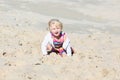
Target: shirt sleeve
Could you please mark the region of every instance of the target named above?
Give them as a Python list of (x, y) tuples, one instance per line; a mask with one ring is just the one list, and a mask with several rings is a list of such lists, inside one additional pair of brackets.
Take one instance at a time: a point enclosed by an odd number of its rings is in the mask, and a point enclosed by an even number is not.
[(70, 39), (68, 38), (66, 34), (65, 33), (66, 38), (63, 44), (63, 47), (66, 51), (68, 56), (71, 56), (72, 52), (71, 51), (70, 43)]
[(44, 39), (41, 45), (42, 54), (45, 55), (47, 54), (47, 48), (46, 50), (47, 46), (48, 42), (49, 43), (50, 36), (51, 35), (47, 34)]

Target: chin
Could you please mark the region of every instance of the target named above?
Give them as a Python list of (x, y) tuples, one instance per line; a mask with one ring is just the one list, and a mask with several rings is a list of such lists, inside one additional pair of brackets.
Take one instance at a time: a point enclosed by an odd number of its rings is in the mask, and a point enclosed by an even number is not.
[(54, 36), (58, 37), (60, 34), (54, 34)]
[(55, 35), (57, 37), (60, 35)]

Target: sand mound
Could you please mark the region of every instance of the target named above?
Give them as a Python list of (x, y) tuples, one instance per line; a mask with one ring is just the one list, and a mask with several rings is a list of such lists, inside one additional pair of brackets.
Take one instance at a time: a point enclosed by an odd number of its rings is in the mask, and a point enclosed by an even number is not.
[(7, 26), (0, 26), (0, 54), (0, 80), (51, 80), (69, 80), (67, 79), (74, 80), (116, 80), (120, 79), (120, 69), (119, 71), (120, 65), (120, 56), (119, 52), (120, 52), (119, 46), (120, 40), (119, 36), (115, 35), (111, 35), (106, 33), (84, 34), (80, 34), (70, 33), (68, 34), (71, 40), (71, 44), (72, 44), (76, 51), (76, 53), (71, 57), (63, 57), (63, 58), (58, 55), (54, 54), (54, 53), (48, 56), (42, 56), (41, 50), (40, 49), (40, 45), (43, 39), (43, 38), (47, 31), (41, 31), (29, 27), (23, 28)]

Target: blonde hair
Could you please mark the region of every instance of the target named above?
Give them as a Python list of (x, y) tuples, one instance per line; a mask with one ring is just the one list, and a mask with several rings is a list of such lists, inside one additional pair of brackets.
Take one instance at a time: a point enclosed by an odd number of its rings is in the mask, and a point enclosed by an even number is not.
[(59, 23), (59, 24), (62, 30), (63, 26), (62, 22), (57, 19), (51, 19), (48, 23), (49, 28), (51, 25), (51, 24), (55, 24), (56, 22)]

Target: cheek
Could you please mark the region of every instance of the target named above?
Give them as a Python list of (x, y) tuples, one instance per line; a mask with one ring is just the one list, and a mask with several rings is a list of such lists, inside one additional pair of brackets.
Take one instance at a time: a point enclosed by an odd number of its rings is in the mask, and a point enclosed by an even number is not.
[(59, 29), (57, 30), (60, 32), (63, 30)]
[(51, 30), (52, 33), (55, 33), (55, 30)]

